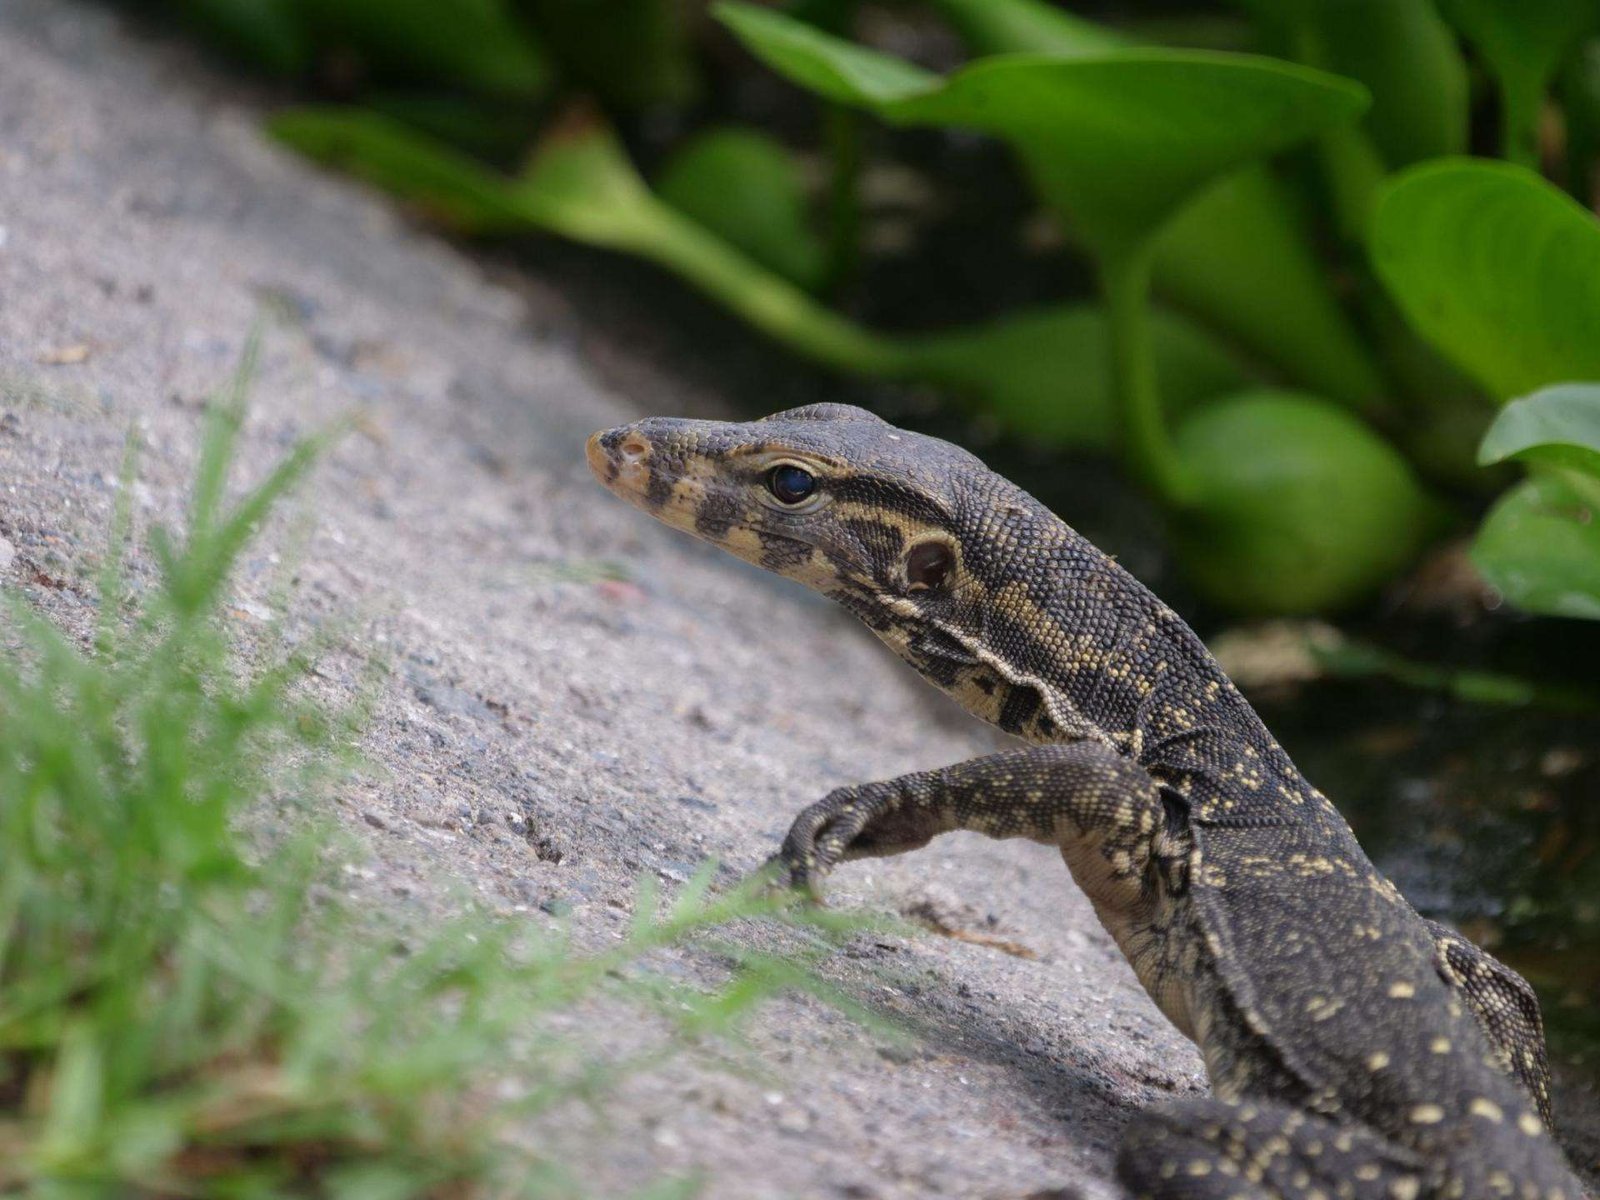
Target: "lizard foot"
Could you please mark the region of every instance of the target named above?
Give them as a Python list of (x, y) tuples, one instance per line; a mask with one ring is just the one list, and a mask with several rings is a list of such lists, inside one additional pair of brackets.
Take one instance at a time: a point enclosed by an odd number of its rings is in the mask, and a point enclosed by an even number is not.
[(797, 874), (791, 865), (781, 853), (770, 856), (748, 876), (748, 881), (755, 887), (756, 893), (767, 897), (818, 905), (822, 904), (822, 897), (814, 882), (805, 876)]
[(846, 849), (865, 823), (866, 813), (857, 796), (859, 788), (838, 788), (822, 800), (807, 807), (794, 820), (780, 850), (768, 863), (776, 878), (815, 901), (821, 901), (821, 880), (841, 859)]
[(777, 876), (814, 899), (821, 899), (820, 882), (837, 864), (856, 858), (898, 853), (924, 845), (934, 834), (925, 813), (903, 807), (900, 788), (895, 780), (838, 788), (802, 811), (795, 819), (778, 854), (770, 862)]

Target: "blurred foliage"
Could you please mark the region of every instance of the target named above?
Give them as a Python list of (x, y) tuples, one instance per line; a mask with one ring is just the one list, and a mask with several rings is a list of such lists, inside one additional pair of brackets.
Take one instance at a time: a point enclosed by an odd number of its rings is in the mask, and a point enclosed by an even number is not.
[[(654, 0), (145, 0), (199, 27), (231, 51), (337, 105), (284, 111), (272, 127), (290, 145), (361, 174), (469, 235), (548, 233), (655, 261), (795, 351), (844, 373), (927, 384), (1016, 437), (1044, 447), (1114, 453), (1168, 514), (1175, 556), (1202, 595), (1236, 612), (1317, 612), (1357, 605), (1413, 563), (1432, 539), (1469, 523), (1512, 468), (1482, 472), (1473, 453), (1499, 402), (1551, 385), (1600, 379), (1600, 227), (1591, 211), (1600, 143), (1600, 20), (1592, 0), (1220, 0), (1153, 21), (1131, 0), (1114, 26), (1047, 0), (816, 0), (763, 4)], [(886, 139), (873, 125), (984, 135), (1001, 143), (1100, 296), (1067, 293), (968, 327), (894, 334), (862, 324), (874, 245), (862, 202)], [(1590, 476), (1521, 456), (1532, 477), (1493, 508), (1474, 559), (1510, 600), (1533, 611), (1580, 615), (1593, 565)], [(809, 153), (794, 150), (795, 124), (775, 119), (774, 96), (815, 125)], [(1511, 164), (1459, 157), (1494, 144)], [(927, 268), (926, 288), (970, 286)], [(890, 41), (942, 70), (885, 51)], [(952, 37), (973, 57), (953, 65)]]
[(386, 81), (408, 84), (449, 85), (483, 96), (526, 99), (539, 95), (550, 83), (546, 59), (536, 43), (502, 0), (431, 0), (427, 4), (383, 0), (171, 0), (144, 0), (144, 7), (171, 10), (215, 39), (225, 50), (275, 73), (290, 75), (318, 72), (326, 79), (348, 86)]
[(1600, 383), (1546, 386), (1563, 381), (1600, 379), (1600, 221), (1532, 171), (1506, 164), (1450, 159), (1413, 168), (1386, 187), (1373, 226), (1373, 259), (1415, 327), (1499, 399), (1541, 388), (1503, 408), (1484, 438), (1479, 460), (1486, 465), (1512, 459), (1530, 466), (1532, 477), (1506, 492), (1484, 519), (1472, 555), (1487, 580), (1522, 609), (1551, 615), (1600, 619), (1600, 410)]
[(808, 291), (818, 291), (828, 270), (827, 249), (822, 238), (810, 227), (807, 193), (800, 164), (778, 141), (748, 128), (713, 129), (689, 139), (670, 159), (655, 182), (658, 195), (671, 206), (718, 234), (753, 260)]
[(1454, 158), (1418, 166), (1397, 177), (1382, 193), (1372, 228), (1372, 259), (1412, 325), (1499, 401), (1554, 382), (1600, 377), (1600, 221), (1565, 194), (1527, 170), (1510, 165)]
[(1352, 415), (1317, 398), (1296, 393), (1262, 390), (1238, 394), (1201, 410), (1178, 428), (1176, 450), (1195, 476), (1201, 501), (1182, 510), (1174, 523), (1178, 547), (1207, 592), (1240, 613), (1304, 611), (1357, 598), (1406, 565), (1409, 551), (1426, 537), (1437, 514), (1399, 454)]
[(664, 105), (682, 105), (692, 100), (700, 86), (690, 44), (689, 5), (678, 0), (511, 0), (560, 66), (564, 79), (612, 105), (625, 109)]
[(1516, 459), (1535, 468), (1535, 476), (1507, 492), (1484, 521), (1472, 553), (1484, 576), (1517, 605), (1530, 611), (1600, 620), (1600, 523), (1593, 518), (1600, 501), (1600, 383), (1550, 387), (1508, 404), (1488, 431), (1479, 453), (1484, 464)]

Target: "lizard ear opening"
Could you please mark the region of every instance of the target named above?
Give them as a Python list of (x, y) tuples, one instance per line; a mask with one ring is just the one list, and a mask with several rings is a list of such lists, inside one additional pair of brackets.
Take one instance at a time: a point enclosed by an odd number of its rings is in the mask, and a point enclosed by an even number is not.
[(955, 551), (947, 541), (940, 539), (930, 539), (913, 544), (905, 557), (905, 572), (909, 591), (940, 589), (946, 585), (955, 568)]

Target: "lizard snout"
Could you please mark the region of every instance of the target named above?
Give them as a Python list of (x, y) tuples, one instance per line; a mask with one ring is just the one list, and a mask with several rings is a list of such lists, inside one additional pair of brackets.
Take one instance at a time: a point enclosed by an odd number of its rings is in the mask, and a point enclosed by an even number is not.
[(616, 490), (643, 486), (648, 478), (652, 446), (648, 439), (632, 426), (622, 426), (593, 434), (586, 443), (586, 458), (593, 473), (606, 487)]

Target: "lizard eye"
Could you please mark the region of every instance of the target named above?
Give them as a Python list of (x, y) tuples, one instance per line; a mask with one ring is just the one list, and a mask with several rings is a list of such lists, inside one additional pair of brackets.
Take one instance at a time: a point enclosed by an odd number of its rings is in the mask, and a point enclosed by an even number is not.
[(790, 464), (779, 464), (768, 473), (766, 481), (769, 490), (782, 504), (797, 505), (811, 496), (817, 487), (815, 477), (803, 468)]
[(954, 554), (952, 548), (943, 540), (931, 540), (918, 543), (910, 549), (905, 561), (906, 577), (910, 591), (938, 589), (945, 584), (954, 565)]

